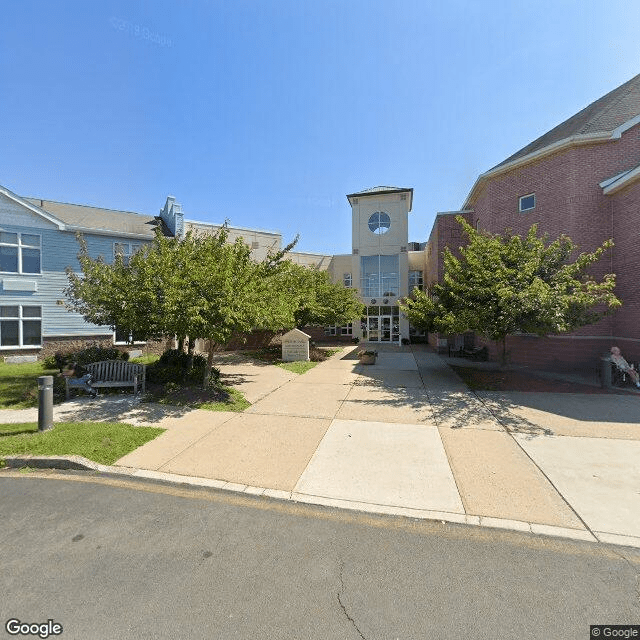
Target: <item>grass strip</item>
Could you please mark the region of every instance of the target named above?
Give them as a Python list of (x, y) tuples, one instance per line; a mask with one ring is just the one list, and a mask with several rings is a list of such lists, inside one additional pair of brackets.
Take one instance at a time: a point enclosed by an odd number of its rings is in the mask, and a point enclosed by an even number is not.
[(247, 401), (242, 393), (238, 390), (227, 387), (223, 387), (223, 390), (230, 394), (228, 400), (216, 402), (204, 402), (196, 405), (197, 408), (212, 411), (220, 411), (241, 412), (251, 406), (251, 403)]
[(299, 374), (303, 374), (307, 371), (316, 366), (319, 362), (309, 361), (295, 361), (293, 362), (282, 362), (276, 363), (276, 366), (294, 373)]
[(69, 423), (56, 423), (53, 429), (40, 433), (37, 429), (37, 423), (4, 424), (0, 425), (0, 460), (9, 455), (79, 455), (98, 463), (109, 465), (130, 452), (161, 434), (165, 430), (157, 427), (138, 427), (123, 423), (83, 422), (73, 422)]
[(0, 366), (0, 408), (10, 408), (15, 409), (35, 407), (38, 403), (38, 397), (37, 378), (46, 375), (56, 376), (58, 369), (48, 370), (43, 369), (42, 362), (17, 364), (9, 364), (2, 362)]

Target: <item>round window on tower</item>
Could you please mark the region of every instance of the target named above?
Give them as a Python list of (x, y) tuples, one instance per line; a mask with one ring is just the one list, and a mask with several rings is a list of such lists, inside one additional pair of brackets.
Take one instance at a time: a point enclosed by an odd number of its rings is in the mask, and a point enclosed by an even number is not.
[(390, 227), (390, 218), (388, 214), (384, 212), (375, 212), (369, 217), (368, 224), (369, 228), (373, 233), (378, 234), (383, 234), (387, 232)]

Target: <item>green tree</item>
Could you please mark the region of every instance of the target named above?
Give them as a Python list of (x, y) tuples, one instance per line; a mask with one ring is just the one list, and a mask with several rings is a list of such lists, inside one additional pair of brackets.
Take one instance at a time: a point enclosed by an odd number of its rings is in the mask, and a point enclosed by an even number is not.
[(205, 382), (210, 374), (216, 345), (226, 345), (233, 335), (257, 328), (276, 330), (294, 325), (294, 313), (298, 306), (298, 297), (289, 295), (282, 285), (284, 273), (289, 269), (283, 256), (295, 246), (297, 238), (281, 251), (271, 253), (262, 262), (255, 262), (247, 245), (241, 239), (228, 243), (228, 230), (225, 223), (215, 234), (188, 234), (183, 238), (166, 238), (158, 232), (153, 242), (139, 251), (126, 262), (119, 257), (110, 265), (101, 257), (95, 259), (90, 256), (83, 238), (79, 236), (80, 250), (78, 257), (82, 274), (77, 274), (68, 267), (67, 308), (82, 314), (87, 321), (101, 325), (116, 326), (144, 338), (158, 337), (164, 335), (189, 336), (191, 342), (199, 337), (209, 341), (209, 354)]
[(154, 315), (146, 312), (149, 301), (145, 299), (143, 305), (137, 292), (141, 292), (141, 282), (144, 278), (144, 272), (138, 271), (142, 256), (146, 254), (147, 248), (143, 248), (140, 253), (131, 258), (131, 263), (118, 255), (113, 263), (107, 263), (102, 256), (94, 259), (89, 254), (86, 242), (81, 234), (76, 235), (80, 248), (78, 255), (81, 273), (76, 273), (71, 267), (67, 267), (68, 284), (64, 291), (67, 298), (66, 308), (81, 314), (86, 321), (97, 325), (108, 326), (115, 330), (116, 326), (127, 334), (133, 333), (145, 339), (159, 335), (161, 330)]
[(332, 282), (328, 272), (303, 266), (289, 262), (284, 277), (284, 288), (288, 289), (289, 295), (297, 300), (297, 307), (294, 312), (295, 326), (299, 328), (316, 325), (345, 325), (362, 316), (364, 307), (358, 298), (357, 292), (353, 289), (347, 288), (341, 283)]
[(443, 333), (459, 333), (471, 331), (502, 344), (502, 360), (506, 362), (506, 337), (519, 332), (544, 335), (565, 333), (594, 322), (618, 308), (622, 304), (614, 294), (615, 274), (606, 274), (599, 281), (589, 274), (589, 269), (614, 242), (608, 240), (592, 253), (582, 253), (572, 262), (571, 258), (577, 247), (565, 234), (549, 244), (547, 235), (538, 236), (536, 224), (532, 226), (524, 237), (507, 233), (500, 235), (477, 231), (460, 216), (456, 220), (461, 224), (469, 243), (460, 249), (459, 259), (447, 247), (444, 252), (444, 278), (427, 292), (414, 291), (413, 299), (407, 299), (401, 308), (414, 326)]

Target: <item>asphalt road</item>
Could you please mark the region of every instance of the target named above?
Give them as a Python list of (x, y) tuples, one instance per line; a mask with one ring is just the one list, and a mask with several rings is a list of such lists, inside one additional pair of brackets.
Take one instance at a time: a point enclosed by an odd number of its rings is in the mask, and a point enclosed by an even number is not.
[(317, 640), (432, 639), (588, 639), (590, 624), (640, 624), (640, 551), (481, 528), (368, 515), (207, 490), (59, 472), (0, 472), (2, 523), (0, 530), (0, 614), (3, 637), (11, 637), (5, 629), (7, 619), (39, 624), (51, 619), (63, 626), (63, 640), (172, 638)]

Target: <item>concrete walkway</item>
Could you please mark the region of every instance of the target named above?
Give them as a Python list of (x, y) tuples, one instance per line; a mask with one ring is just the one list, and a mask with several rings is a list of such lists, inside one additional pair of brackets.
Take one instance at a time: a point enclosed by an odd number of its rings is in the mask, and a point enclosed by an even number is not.
[(318, 504), (511, 529), (640, 547), (640, 396), (531, 393), (471, 392), (446, 363), (425, 346), (381, 348), (376, 365), (361, 366), (355, 356), (356, 347), (349, 347), (301, 376), (234, 355), (217, 364), (253, 404), (242, 414), (175, 409), (142, 404), (128, 397), (118, 408), (110, 401), (81, 400), (56, 407), (56, 419), (116, 419), (137, 424), (158, 424), (168, 431), (119, 460), (115, 465), (134, 475), (175, 480)]

